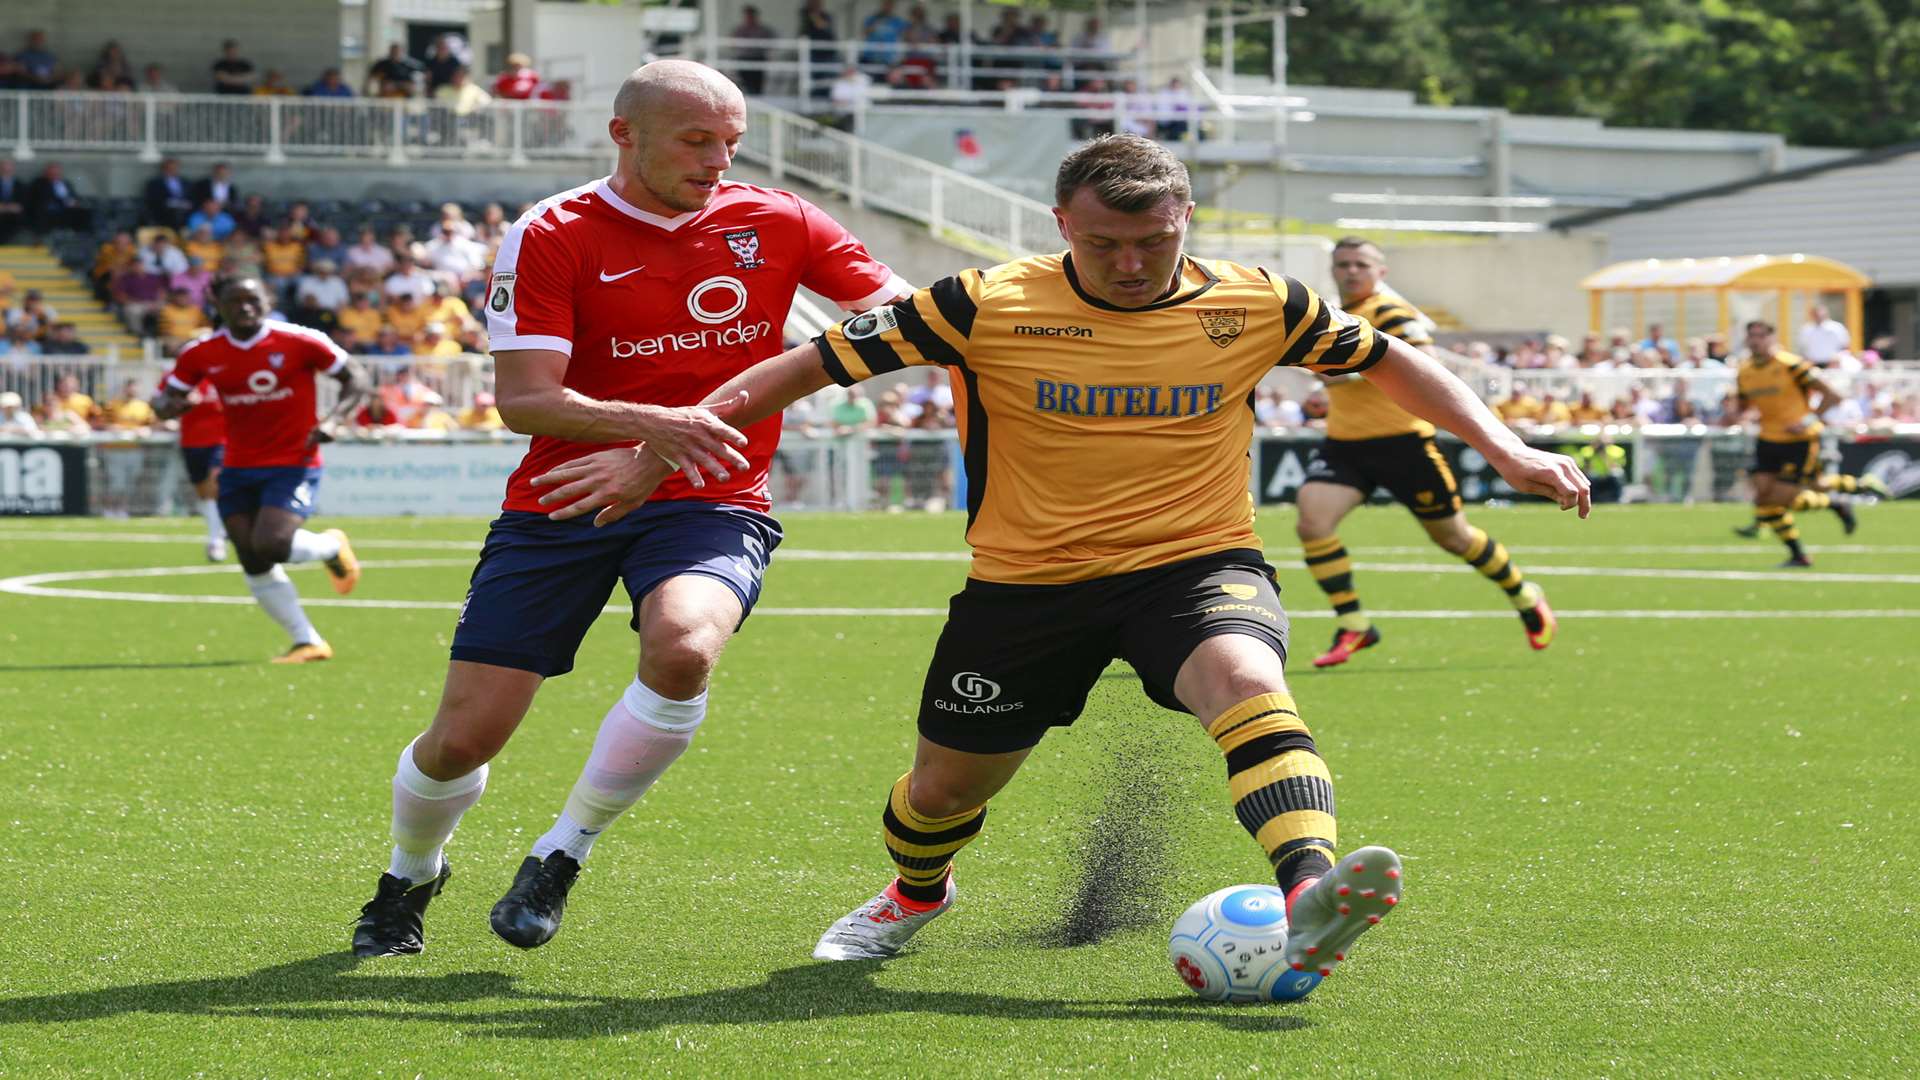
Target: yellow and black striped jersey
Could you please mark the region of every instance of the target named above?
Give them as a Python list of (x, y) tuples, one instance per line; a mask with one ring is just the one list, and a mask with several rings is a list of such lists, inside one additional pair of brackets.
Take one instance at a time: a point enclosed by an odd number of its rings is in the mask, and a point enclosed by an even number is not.
[(1737, 390), (1742, 403), (1758, 409), (1761, 422), (1760, 438), (1772, 441), (1801, 441), (1818, 437), (1824, 427), (1816, 416), (1803, 431), (1790, 432), (1790, 426), (1813, 414), (1807, 389), (1817, 378), (1817, 373), (1809, 362), (1792, 353), (1776, 352), (1767, 356), (1754, 355), (1741, 365), (1737, 377)]
[[(1432, 424), (1411, 414), (1363, 377), (1343, 377), (1328, 380), (1326, 391), (1328, 400), (1327, 437), (1342, 440), (1360, 440), (1416, 434), (1430, 438), (1436, 433)], [(1430, 345), (1433, 340), (1420, 313), (1403, 299), (1391, 293), (1376, 293), (1345, 307), (1348, 313), (1370, 323), (1375, 329), (1417, 346)]]
[(952, 371), (967, 479), (972, 576), (985, 581), (1030, 584), (1068, 583), (1137, 570), (1234, 548), (1259, 548), (1248, 485), (1253, 392), (1262, 376), (1276, 364), (1336, 375), (1365, 370), (1385, 354), (1388, 342), (1364, 322), (1342, 313), (1297, 281), (1232, 263), (1183, 258), (1176, 287), (1164, 299), (1138, 309), (1118, 309), (1084, 292), (1068, 255), (1046, 255), (960, 273), (894, 304), (850, 318), (816, 339), (827, 370), (843, 386), (908, 365), (944, 365)]

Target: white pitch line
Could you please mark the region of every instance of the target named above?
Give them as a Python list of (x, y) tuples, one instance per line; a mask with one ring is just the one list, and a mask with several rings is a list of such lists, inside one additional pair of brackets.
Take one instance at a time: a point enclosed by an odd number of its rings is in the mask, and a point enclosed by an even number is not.
[[(64, 582), (222, 574), (233, 573), (231, 565), (201, 565), (52, 572), (0, 579), (0, 593), (48, 598), (172, 604), (255, 605), (253, 597), (241, 595), (202, 595), (132, 592), (54, 587)], [(1561, 618), (1647, 620), (1920, 618), (1920, 609), (1849, 609), (1841, 610), (1589, 609), (1558, 611)], [(939, 617), (948, 614), (945, 607), (766, 607), (756, 608), (755, 615), (803, 617)], [(353, 609), (457, 611), (462, 605), (461, 601), (391, 600), (314, 597), (301, 600), (304, 606)], [(1512, 619), (1511, 611), (1495, 609), (1459, 610), (1377, 610), (1372, 613), (1382, 619)], [(378, 568), (407, 568), (465, 566), (465, 560), (427, 559), (423, 560), (366, 560), (362, 565)], [(1318, 609), (1288, 613), (1294, 619), (1331, 618), (1331, 612)], [(602, 613), (627, 614), (631, 608), (626, 605), (607, 605)]]

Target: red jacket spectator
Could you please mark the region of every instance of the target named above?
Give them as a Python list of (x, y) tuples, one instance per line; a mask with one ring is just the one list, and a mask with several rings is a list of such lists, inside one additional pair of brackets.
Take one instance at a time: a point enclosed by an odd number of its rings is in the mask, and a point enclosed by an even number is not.
[(513, 53), (506, 58), (506, 68), (497, 76), (493, 86), (493, 93), (496, 98), (515, 100), (529, 100), (534, 98), (539, 88), (541, 78), (531, 66), (531, 60), (525, 53)]

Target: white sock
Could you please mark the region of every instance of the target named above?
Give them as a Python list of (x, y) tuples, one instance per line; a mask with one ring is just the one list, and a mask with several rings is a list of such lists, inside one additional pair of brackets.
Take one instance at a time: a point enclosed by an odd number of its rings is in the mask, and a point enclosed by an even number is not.
[(301, 563), (326, 560), (338, 557), (340, 550), (339, 538), (317, 533), (304, 529), (298, 529), (294, 534), (288, 559), (288, 563)]
[(290, 636), (294, 644), (317, 643), (321, 638), (305, 615), (295, 587), (281, 566), (275, 565), (268, 573), (259, 575), (244, 574), (250, 590), (258, 603)]
[(707, 692), (683, 702), (664, 698), (636, 679), (607, 713), (598, 732), (592, 752), (555, 825), (535, 843), (530, 854), (543, 861), (553, 850), (563, 850), (576, 860), (583, 862), (599, 834), (623, 812), (633, 806), (689, 745), (706, 712)]
[(477, 802), (485, 788), (489, 768), (484, 764), (466, 775), (445, 781), (435, 781), (420, 770), (413, 757), (414, 743), (410, 742), (402, 751), (392, 783), (393, 802), (392, 835), (395, 842), (388, 873), (418, 883), (435, 878), (440, 871), (443, 848), (464, 812)]
[(217, 500), (212, 498), (199, 499), (199, 509), (205, 523), (209, 540), (222, 540), (226, 538), (225, 528), (217, 507)]

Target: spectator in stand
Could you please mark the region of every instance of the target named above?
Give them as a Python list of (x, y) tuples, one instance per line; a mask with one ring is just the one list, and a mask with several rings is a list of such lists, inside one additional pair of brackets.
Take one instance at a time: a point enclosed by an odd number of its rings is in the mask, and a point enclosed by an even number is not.
[(384, 316), (380, 309), (374, 305), (372, 291), (362, 288), (355, 288), (352, 293), (349, 304), (335, 312), (336, 328), (347, 332), (350, 336), (349, 352), (359, 352), (370, 346), (377, 338), (385, 322)]
[(15, 235), (29, 226), (28, 199), (29, 181), (16, 175), (16, 166), (12, 156), (0, 156), (0, 244), (11, 244)]
[(1607, 419), (1607, 411), (1595, 403), (1591, 392), (1583, 391), (1577, 403), (1569, 409), (1571, 423), (1583, 425), (1599, 423)]
[(384, 313), (386, 327), (393, 330), (409, 347), (420, 335), (431, 318), (431, 312), (413, 293), (402, 292), (397, 294), (389, 294), (387, 307)]
[(1707, 334), (1705, 339), (1708, 358), (1722, 365), (1726, 365), (1730, 356), (1725, 336), (1718, 332)]
[(187, 219), (186, 226), (189, 234), (204, 233), (206, 237), (216, 242), (222, 242), (236, 230), (237, 224), (232, 215), (226, 212), (220, 201), (209, 197), (201, 203), (199, 208)]
[(1058, 53), (1060, 42), (1059, 35), (1051, 26), (1046, 15), (1035, 14), (1030, 17), (1025, 30), (1025, 43), (1028, 47), (1049, 50), (1047, 55), (1027, 58), (1024, 65), (1030, 68), (1058, 68), (1061, 63)]
[(464, 351), (459, 342), (447, 336), (447, 324), (436, 320), (427, 322), (412, 346), (413, 355), (429, 359), (445, 359), (459, 357)]
[(347, 307), (350, 301), (349, 286), (339, 274), (337, 265), (333, 260), (321, 259), (310, 264), (311, 270), (299, 278), (295, 286), (294, 322), (329, 332), (338, 324), (337, 312)]
[(466, 117), (478, 113), (492, 103), (492, 97), (471, 79), (469, 69), (462, 67), (456, 69), (448, 78), (436, 88), (432, 95), (434, 101), (449, 106), (457, 116)]
[(121, 431), (137, 431), (149, 428), (156, 423), (155, 414), (142, 389), (139, 380), (129, 378), (124, 381), (120, 394), (110, 401), (104, 410), (105, 428)]
[(356, 427), (375, 430), (402, 426), (397, 419), (383, 396), (376, 394), (369, 398), (366, 405), (355, 415), (352, 422)]
[(383, 289), (388, 299), (396, 299), (402, 296), (410, 296), (416, 300), (422, 300), (435, 294), (436, 284), (432, 275), (427, 271), (418, 267), (411, 253), (398, 253), (396, 257), (394, 270), (385, 280)]
[(895, 0), (881, 0), (878, 11), (863, 20), (860, 37), (867, 47), (860, 53), (860, 63), (865, 64), (888, 66), (895, 62), (899, 51), (898, 45), (908, 26), (908, 22), (894, 12)]
[(515, 52), (506, 57), (504, 69), (496, 76), (492, 88), (493, 96), (498, 99), (524, 101), (533, 99), (537, 93), (541, 79), (533, 67), (531, 58), (525, 53)]
[(813, 97), (825, 97), (827, 90), (824, 79), (818, 76), (838, 63), (837, 34), (831, 14), (824, 7), (823, 0), (804, 0), (799, 19), (800, 36), (814, 43), (809, 49), (808, 62), (815, 74), (812, 80)]
[(156, 232), (151, 238), (148, 246), (141, 254), (142, 263), (151, 271), (164, 277), (183, 272), (188, 268), (185, 254), (175, 245), (171, 236), (164, 232)]
[(168, 158), (161, 161), (159, 174), (149, 179), (144, 186), (142, 224), (177, 229), (182, 227), (194, 208), (188, 184), (180, 175), (180, 164), (177, 159)]
[(438, 236), (446, 229), (451, 228), (456, 236), (469, 240), (474, 239), (476, 231), (472, 223), (467, 220), (463, 208), (456, 202), (442, 203), (440, 210), (440, 219), (435, 231)]
[(455, 47), (458, 40), (455, 35), (443, 35), (435, 41), (432, 51), (425, 65), (426, 79), (426, 94), (430, 97), (437, 97), (440, 89), (453, 81), (456, 74), (466, 69), (467, 62)]
[(308, 261), (310, 265), (322, 259), (330, 261), (337, 267), (343, 266), (348, 249), (344, 243), (338, 230), (331, 226), (320, 226), (308, 242)]
[(438, 235), (426, 245), (427, 265), (437, 274), (458, 287), (483, 274), (488, 266), (488, 253), (485, 246), (460, 235), (458, 229), (450, 222), (443, 220), (439, 226)]
[(9, 327), (22, 327), (36, 340), (41, 339), (58, 316), (58, 311), (46, 303), (40, 290), (29, 290), (18, 306), (8, 306), (4, 312), (4, 323)]
[(483, 210), (480, 222), (474, 226), (474, 239), (494, 249), (503, 240), (510, 223), (502, 206), (498, 203), (489, 203)]
[(166, 77), (164, 66), (158, 63), (150, 63), (144, 68), (141, 80), (136, 92), (147, 95), (157, 95), (176, 94), (180, 92), (179, 87)]
[(165, 351), (170, 355), (177, 353), (180, 346), (195, 337), (210, 325), (203, 307), (193, 302), (192, 298), (183, 288), (168, 291), (166, 303), (158, 310), (156, 317), (157, 334)]
[(91, 429), (86, 417), (74, 411), (56, 391), (49, 391), (43, 397), (40, 405), (34, 413), (43, 434), (86, 435)]
[(1557, 428), (1571, 426), (1572, 422), (1571, 411), (1567, 405), (1550, 392), (1541, 395), (1539, 411), (1532, 421), (1536, 425)]
[(1565, 337), (1555, 334), (1550, 334), (1545, 339), (1540, 362), (1541, 367), (1554, 370), (1566, 370), (1577, 366), (1575, 358), (1568, 352), (1569, 342)]
[(402, 338), (396, 329), (390, 325), (384, 325), (375, 340), (366, 350), (367, 355), (379, 357), (411, 356), (411, 348), (408, 342)]
[(55, 391), (58, 400), (65, 409), (77, 416), (86, 424), (90, 426), (100, 418), (100, 410), (93, 398), (81, 390), (79, 380), (76, 375), (70, 373), (59, 376), (56, 382)]
[[(437, 287), (436, 296), (423, 303), (429, 320), (441, 322), (456, 336), (479, 326), (469, 306), (454, 287), (442, 281)], [(486, 279), (482, 277), (478, 280), (483, 286)]]
[(395, 265), (395, 256), (391, 249), (379, 243), (375, 229), (370, 226), (363, 226), (359, 231), (357, 243), (348, 248), (343, 262), (349, 277), (370, 276), (382, 281)]
[(314, 236), (319, 226), (312, 218), (309, 205), (303, 201), (297, 201), (288, 208), (288, 217), (283, 227), (293, 239), (303, 244), (308, 243)]
[(1607, 358), (1607, 348), (1602, 344), (1600, 334), (1590, 331), (1584, 338), (1577, 360), (1579, 367), (1586, 368), (1594, 366)]
[(188, 269), (182, 273), (171, 275), (167, 282), (169, 290), (185, 292), (194, 304), (204, 309), (211, 301), (215, 280), (215, 274), (200, 257), (188, 255)]
[(61, 321), (53, 324), (47, 338), (41, 344), (43, 355), (67, 355), (72, 356), (87, 355), (91, 352), (89, 346), (78, 337), (76, 325), (70, 322)]
[(6, 328), (6, 347), (3, 353), (7, 359), (17, 361), (41, 355), (43, 350), (28, 328), (22, 325), (13, 325)]
[[(736, 72), (736, 81), (744, 93), (751, 96), (758, 96), (763, 92), (766, 72), (760, 65), (765, 63), (771, 52), (764, 46), (735, 45), (732, 57), (743, 64)], [(744, 5), (741, 10), (741, 18), (728, 35), (732, 38), (759, 41), (771, 40), (776, 36), (773, 30), (761, 21), (758, 8), (753, 5)]]
[(18, 90), (31, 89), (23, 71), (13, 57), (0, 50), (0, 90)]
[(830, 409), (829, 418), (835, 436), (843, 436), (872, 430), (878, 423), (878, 409), (860, 385), (847, 387), (844, 396)]
[(151, 319), (158, 310), (165, 297), (166, 278), (143, 257), (111, 277), (109, 296), (129, 329), (135, 334), (143, 337), (152, 335)]
[(228, 207), (236, 222), (238, 232), (254, 239), (261, 239), (268, 234), (270, 223), (263, 196), (255, 194), (246, 196), (241, 202), (238, 210), (234, 210), (230, 203)]
[(31, 29), (25, 32), (25, 46), (13, 58), (19, 70), (19, 78), (25, 89), (51, 89), (60, 82), (61, 66), (56, 56), (47, 49), (45, 31), (37, 29)]
[(1652, 350), (1662, 354), (1662, 367), (1667, 360), (1679, 355), (1679, 346), (1677, 341), (1665, 333), (1663, 325), (1659, 323), (1648, 324), (1646, 337), (1633, 346), (1638, 353)]
[(72, 184), (65, 177), (60, 162), (50, 161), (28, 188), (28, 212), (34, 228), (42, 233), (57, 230), (85, 230), (91, 224), (91, 211)]
[(471, 405), (462, 410), (458, 417), (458, 423), (461, 428), (469, 430), (498, 431), (504, 428), (504, 423), (497, 409), (494, 394), (481, 390), (475, 394)]
[(831, 84), (828, 95), (834, 111), (834, 122), (841, 130), (852, 131), (855, 127), (858, 114), (863, 111), (871, 95), (871, 78), (854, 65), (847, 65)]
[(260, 83), (252, 89), (253, 96), (272, 96), (283, 97), (296, 96), (296, 91), (287, 81), (282, 72), (277, 69), (268, 69)]
[(255, 67), (252, 62), (240, 56), (239, 42), (229, 38), (221, 44), (221, 57), (212, 64), (214, 93), (228, 95), (249, 95), (253, 91), (255, 79)]
[(39, 423), (25, 407), (20, 394), (12, 391), (0, 392), (0, 435), (36, 436), (41, 433)]
[(1114, 130), (1114, 124), (1111, 118), (1114, 103), (1108, 82), (1102, 78), (1093, 78), (1083, 84), (1084, 90), (1075, 104), (1078, 111), (1106, 114), (1107, 118), (1080, 116), (1070, 120), (1070, 135), (1076, 140), (1089, 140), (1101, 134), (1111, 134)]
[(1807, 321), (1796, 334), (1797, 350), (1803, 358), (1818, 366), (1827, 366), (1850, 348), (1852, 339), (1848, 329), (1843, 323), (1832, 318), (1826, 305), (1816, 304), (1809, 311)]
[(283, 302), (289, 290), (306, 266), (306, 245), (296, 234), (292, 225), (283, 227), (262, 243), (264, 282), (269, 288), (276, 303)]
[(263, 252), (259, 241), (247, 232), (244, 223), (227, 241), (221, 263), (222, 273), (229, 277), (254, 277), (260, 275), (263, 264)]
[(108, 41), (102, 48), (93, 67), (86, 78), (87, 89), (111, 92), (132, 92), (135, 88), (135, 80), (123, 49), (117, 41)]
[[(218, 162), (212, 168), (209, 176), (193, 183), (190, 196), (196, 206), (203, 208), (208, 201), (215, 202), (222, 210), (229, 210), (240, 201), (238, 192), (232, 177), (232, 168), (227, 162)], [(219, 238), (224, 239), (224, 234)]]
[(301, 92), (303, 96), (319, 98), (352, 98), (354, 94), (350, 86), (345, 83), (339, 69), (334, 67), (326, 68), (319, 78), (305, 87)]
[(371, 97), (412, 96), (413, 89), (423, 76), (424, 68), (419, 62), (406, 54), (401, 43), (389, 44), (386, 56), (370, 66), (366, 94)]
[(1176, 76), (1169, 79), (1167, 83), (1157, 94), (1155, 105), (1156, 128), (1155, 137), (1164, 142), (1174, 142), (1185, 138), (1190, 129), (1193, 115), (1196, 110), (1196, 103), (1180, 78)]
[[(1103, 28), (1101, 19), (1094, 15), (1083, 22), (1081, 31), (1071, 39), (1070, 46), (1077, 54), (1072, 60), (1073, 67), (1079, 71), (1101, 71), (1109, 69), (1112, 50), (1111, 41)], [(1098, 54), (1090, 56), (1083, 54)]]

